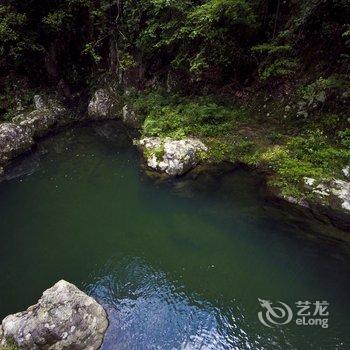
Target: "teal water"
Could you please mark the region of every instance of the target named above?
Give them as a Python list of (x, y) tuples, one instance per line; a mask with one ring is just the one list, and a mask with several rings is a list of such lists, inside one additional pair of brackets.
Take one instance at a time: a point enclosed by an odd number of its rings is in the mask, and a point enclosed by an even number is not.
[[(6, 172), (7, 180), (0, 183), (0, 317), (19, 311), (36, 302), (43, 291), (62, 278), (72, 282), (99, 301), (107, 310), (111, 322), (102, 349), (349, 349), (350, 281), (350, 261), (349, 244), (341, 240), (348, 234), (335, 232), (332, 227), (272, 203), (265, 197), (262, 179), (244, 170), (230, 169), (165, 181), (159, 181), (148, 177), (140, 165), (139, 155), (123, 127), (108, 123), (68, 130), (41, 142), (37, 150), (15, 162)], [(262, 310), (257, 298), (285, 302), (295, 311), (297, 301), (328, 301), (329, 327), (311, 326), (297, 326), (294, 319), (288, 324), (269, 328), (260, 323), (257, 313)]]

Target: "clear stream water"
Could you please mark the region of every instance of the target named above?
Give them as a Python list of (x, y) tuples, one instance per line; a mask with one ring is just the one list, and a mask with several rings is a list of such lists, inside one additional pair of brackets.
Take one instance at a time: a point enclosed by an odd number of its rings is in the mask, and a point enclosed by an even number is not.
[[(158, 181), (147, 176), (141, 166), (139, 155), (123, 128), (107, 123), (68, 130), (42, 141), (36, 151), (16, 161), (6, 172), (7, 181), (0, 182), (0, 317), (19, 311), (36, 302), (43, 291), (63, 277), (97, 299), (108, 311), (110, 322), (103, 349), (350, 349), (350, 262), (349, 243), (341, 241), (348, 233), (333, 232), (332, 227), (278, 206), (265, 198), (262, 179), (246, 171), (230, 169), (165, 181)], [(297, 301), (328, 301), (329, 327), (295, 325)], [(291, 323), (270, 328), (259, 322), (258, 312), (262, 310), (257, 298), (288, 304), (294, 313)]]

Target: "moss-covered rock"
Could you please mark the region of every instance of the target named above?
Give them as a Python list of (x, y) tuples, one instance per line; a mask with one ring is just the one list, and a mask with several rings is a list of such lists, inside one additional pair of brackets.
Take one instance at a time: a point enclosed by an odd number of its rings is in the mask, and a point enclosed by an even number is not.
[(171, 176), (176, 176), (184, 174), (198, 164), (208, 149), (199, 139), (189, 138), (179, 140), (175, 140), (168, 138), (162, 139), (158, 137), (142, 138), (139, 143), (147, 160), (148, 166), (153, 169), (167, 174)]

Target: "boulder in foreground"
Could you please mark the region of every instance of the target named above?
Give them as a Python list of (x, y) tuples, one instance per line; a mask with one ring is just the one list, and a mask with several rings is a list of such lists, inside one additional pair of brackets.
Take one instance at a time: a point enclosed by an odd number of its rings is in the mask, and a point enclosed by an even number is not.
[(108, 324), (107, 315), (104, 309), (92, 298), (88, 296), (73, 285), (63, 280), (61, 280), (51, 288), (45, 291), (37, 304), (30, 307), (25, 311), (12, 315), (6, 317), (2, 322), (0, 346), (7, 346), (6, 341), (11, 341), (21, 349), (36, 350), (36, 349), (53, 350), (67, 349), (84, 350), (95, 350), (101, 347)]

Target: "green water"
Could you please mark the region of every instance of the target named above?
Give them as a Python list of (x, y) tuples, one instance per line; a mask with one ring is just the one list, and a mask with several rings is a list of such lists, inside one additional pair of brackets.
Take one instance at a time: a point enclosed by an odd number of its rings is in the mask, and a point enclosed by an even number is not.
[[(108, 123), (68, 130), (43, 141), (35, 152), (17, 161), (6, 172), (7, 180), (0, 183), (0, 317), (19, 311), (36, 302), (43, 291), (62, 278), (72, 282), (97, 299), (108, 311), (110, 322), (103, 349), (349, 349), (350, 281), (350, 255), (347, 243), (342, 242), (329, 226), (322, 225), (312, 219), (279, 207), (265, 198), (262, 180), (246, 171), (231, 169), (162, 182), (147, 177), (140, 164), (139, 154), (122, 127)], [(270, 328), (259, 323), (258, 312), (262, 310), (257, 298), (287, 303), (295, 312), (295, 301), (329, 301), (329, 327), (311, 326), (297, 326), (295, 322)]]

